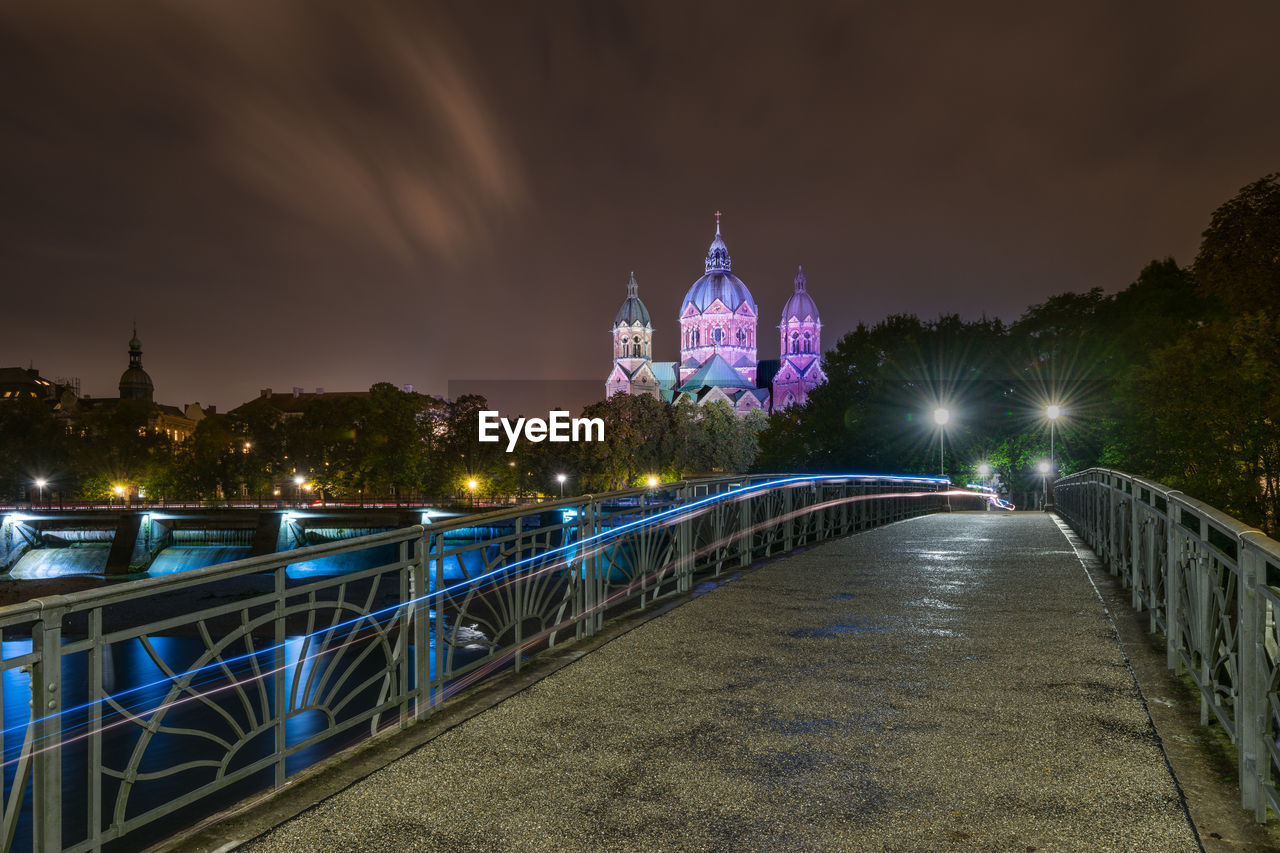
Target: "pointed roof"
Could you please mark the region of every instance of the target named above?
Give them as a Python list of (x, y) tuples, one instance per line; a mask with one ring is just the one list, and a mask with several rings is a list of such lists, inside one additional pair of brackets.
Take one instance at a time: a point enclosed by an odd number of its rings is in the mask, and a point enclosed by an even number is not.
[(820, 321), (817, 305), (807, 291), (807, 284), (801, 264), (794, 280), (794, 292), (785, 304), (781, 318), (784, 323), (790, 320), (804, 320), (809, 317), (814, 321)]
[(638, 296), (638, 284), (633, 270), (628, 283), (628, 296), (616, 314), (614, 324), (632, 324), (638, 322), (644, 325), (651, 325), (650, 315), (647, 308)]
[(709, 248), (705, 263), (705, 273), (731, 273), (731, 260), (720, 232), (720, 212), (717, 210), (716, 217), (717, 222), (715, 236)]
[(752, 385), (719, 354), (715, 352), (680, 388), (680, 392), (691, 392), (703, 387), (713, 387), (751, 389)]

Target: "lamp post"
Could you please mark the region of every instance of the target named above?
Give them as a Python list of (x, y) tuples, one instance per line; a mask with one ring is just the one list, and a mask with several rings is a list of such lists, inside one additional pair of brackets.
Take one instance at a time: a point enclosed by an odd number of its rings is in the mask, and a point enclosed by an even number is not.
[(115, 485), (113, 488), (113, 493), (122, 500), (122, 506), (127, 506), (126, 490), (123, 485)]
[(940, 407), (934, 410), (933, 415), (933, 420), (939, 429), (940, 447), (940, 474), (945, 476), (945, 430), (950, 418), (950, 413), (948, 409)]
[(471, 505), (474, 509), (475, 503), (475, 493), (478, 486), (477, 480), (473, 478), (469, 478), (466, 482), (466, 486), (470, 496)]
[[(1062, 416), (1062, 408), (1057, 404), (1049, 404), (1045, 410), (1045, 415), (1049, 422), (1051, 441), (1049, 465), (1049, 476), (1056, 477), (1055, 436), (1056, 421)], [(1045, 509), (1052, 509), (1055, 505), (1052, 495), (1048, 490), (1046, 478), (1046, 498)]]
[(1049, 494), (1047, 482), (1052, 466), (1049, 461), (1043, 460), (1039, 462), (1037, 467), (1042, 476), (1042, 486), (1044, 493), (1044, 509), (1048, 510), (1052, 507), (1052, 503), (1049, 499)]
[(567, 475), (560, 473), (556, 475), (556, 479), (559, 485), (560, 491), (560, 497), (563, 498), (564, 496), (564, 485), (567, 479)]
[(44, 503), (43, 492), (46, 485), (47, 485), (47, 481), (43, 479), (37, 479), (33, 484), (37, 486), (38, 492), (38, 503), (42, 506)]
[(296, 505), (301, 506), (302, 498), (302, 486), (306, 479), (299, 475), (293, 478), (296, 489)]

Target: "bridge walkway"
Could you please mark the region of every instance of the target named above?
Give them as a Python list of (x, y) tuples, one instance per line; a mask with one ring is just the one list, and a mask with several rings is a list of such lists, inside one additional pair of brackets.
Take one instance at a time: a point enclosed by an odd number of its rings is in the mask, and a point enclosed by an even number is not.
[(1050, 515), (958, 513), (920, 518), (821, 545), (762, 567), (631, 631), (243, 847), (251, 851), (805, 850), (1197, 850), (1197, 839), (1107, 612), (1072, 547)]

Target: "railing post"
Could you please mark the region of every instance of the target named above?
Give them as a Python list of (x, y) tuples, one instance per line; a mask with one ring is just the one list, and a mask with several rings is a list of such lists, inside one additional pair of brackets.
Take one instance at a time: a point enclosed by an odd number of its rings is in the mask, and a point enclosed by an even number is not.
[(432, 672), (430, 684), (433, 708), (438, 706), (444, 701), (445, 667), (445, 625), (444, 621), (445, 599), (444, 591), (447, 587), (445, 569), (445, 540), (442, 532), (434, 536), (434, 546), (427, 552), (435, 554), (434, 576), (435, 580), (433, 592), (434, 604), (434, 617), (432, 625)]
[(1165, 557), (1166, 625), (1167, 667), (1179, 675), (1183, 672), (1179, 650), (1182, 633), (1181, 623), (1185, 616), (1182, 611), (1179, 591), (1180, 585), (1184, 583), (1180, 545), (1180, 538), (1176, 516), (1177, 509), (1171, 501), (1168, 505), (1168, 519), (1166, 527), (1167, 544)]
[(783, 509), (782, 516), (785, 520), (783, 532), (783, 553), (788, 553), (794, 548), (794, 519), (789, 517), (795, 503), (793, 484), (789, 483), (783, 486)]
[[(522, 567), (517, 567), (511, 581), (512, 585), (512, 600), (515, 619), (514, 628), (514, 638), (513, 667), (515, 672), (520, 672), (523, 658), (523, 626), (525, 615), (524, 609), (525, 605), (524, 587), (522, 581), (523, 571)], [(514, 524), (514, 542), (517, 566), (520, 562), (518, 551), (522, 530), (522, 517), (516, 517)], [(567, 525), (562, 521), (564, 528), (562, 535), (562, 544), (567, 545)]]
[(431, 644), (429, 627), (431, 595), (428, 572), (429, 564), (430, 537), (425, 527), (416, 544), (416, 557), (411, 569), (411, 585), (410, 594), (412, 598), (415, 696), (414, 705), (414, 719), (423, 719), (431, 714), (430, 694)]
[(62, 772), (61, 711), (62, 702), (61, 667), (61, 640), (63, 608), (57, 597), (41, 601), (41, 613), (32, 626), (32, 649), (39, 653), (31, 668), (32, 718), (35, 722), (33, 734), (33, 786), (32, 790), (33, 850), (39, 853), (53, 853), (62, 849)]
[(275, 583), (274, 604), (274, 640), (275, 644), (272, 681), (274, 702), (274, 780), (276, 789), (282, 788), (287, 781), (286, 764), (287, 736), (287, 685), (289, 678), (285, 671), (286, 661), (285, 644), (287, 639), (285, 613), (285, 600), (287, 593), (287, 566), (277, 566), (274, 572)]
[(1139, 614), (1142, 609), (1141, 585), (1142, 581), (1142, 526), (1140, 518), (1140, 491), (1136, 489), (1130, 500), (1130, 565), (1131, 605)]
[[(675, 562), (677, 578), (677, 591), (682, 593), (691, 590), (694, 558), (693, 523), (691, 515), (683, 512), (678, 522), (676, 542), (678, 554)], [(686, 485), (678, 488), (676, 494), (677, 505), (683, 509), (690, 503), (690, 487)], [(718, 524), (723, 515), (718, 506), (711, 512), (712, 524)], [(713, 542), (720, 542), (722, 530), (714, 530), (711, 538)], [(716, 575), (720, 573), (720, 560), (716, 560)]]
[(1269, 682), (1265, 641), (1265, 599), (1256, 592), (1266, 581), (1265, 562), (1260, 551), (1252, 546), (1250, 539), (1261, 534), (1249, 532), (1239, 538), (1238, 553), (1240, 576), (1238, 586), (1238, 609), (1240, 621), (1237, 641), (1238, 649), (1239, 707), (1237, 713), (1238, 778), (1240, 782), (1242, 807), (1254, 812), (1255, 818), (1260, 823), (1266, 822), (1267, 800), (1262, 788), (1261, 766), (1270, 762), (1262, 758), (1269, 754), (1265, 745), (1267, 701)]
[[(744, 568), (751, 565), (753, 555), (751, 527), (752, 507), (756, 493), (750, 491), (747, 495), (737, 498), (738, 505), (739, 537), (739, 567)], [(749, 480), (744, 486), (749, 484)]]

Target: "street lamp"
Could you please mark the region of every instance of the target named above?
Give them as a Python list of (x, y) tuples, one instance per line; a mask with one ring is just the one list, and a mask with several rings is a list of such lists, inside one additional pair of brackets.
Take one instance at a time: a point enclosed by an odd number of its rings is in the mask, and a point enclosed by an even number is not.
[(653, 475), (648, 476), (646, 481), (647, 487), (651, 489), (656, 488), (659, 484), (659, 478)]
[(1047, 483), (1049, 475), (1052, 469), (1052, 463), (1046, 460), (1042, 460), (1038, 463), (1037, 468), (1042, 477), (1042, 487), (1044, 491), (1045, 507), (1047, 509), (1052, 507), (1052, 503), (1049, 499), (1049, 492)]
[(122, 485), (115, 485), (113, 488), (113, 493), (122, 500), (122, 504), (127, 504), (126, 497), (126, 488)]
[[(1051, 445), (1051, 450), (1049, 462), (1049, 475), (1056, 475), (1055, 443), (1055, 428), (1056, 422), (1063, 414), (1062, 408), (1057, 404), (1051, 404), (1045, 407), (1045, 415), (1048, 420), (1050, 425)], [(1046, 482), (1046, 508), (1053, 508), (1054, 502), (1051, 495), (1047, 492), (1047, 479)]]
[(556, 479), (559, 485), (560, 489), (560, 497), (563, 498), (564, 496), (564, 485), (567, 479), (567, 475), (560, 473), (556, 475)]
[(305, 481), (304, 477), (298, 475), (293, 478), (296, 489), (296, 501), (298, 505), (301, 505), (302, 499), (302, 486)]
[(984, 487), (988, 486), (990, 477), (992, 472), (992, 468), (990, 464), (986, 462), (982, 462), (977, 466), (977, 471), (982, 481)]
[(38, 501), (42, 506), (44, 502), (43, 495), (44, 488), (47, 484), (47, 481), (43, 479), (37, 479), (33, 484), (37, 486), (39, 495)]
[(939, 429), (940, 447), (940, 474), (945, 475), (945, 429), (950, 419), (951, 414), (948, 409), (940, 407), (934, 410), (933, 415), (933, 420)]

